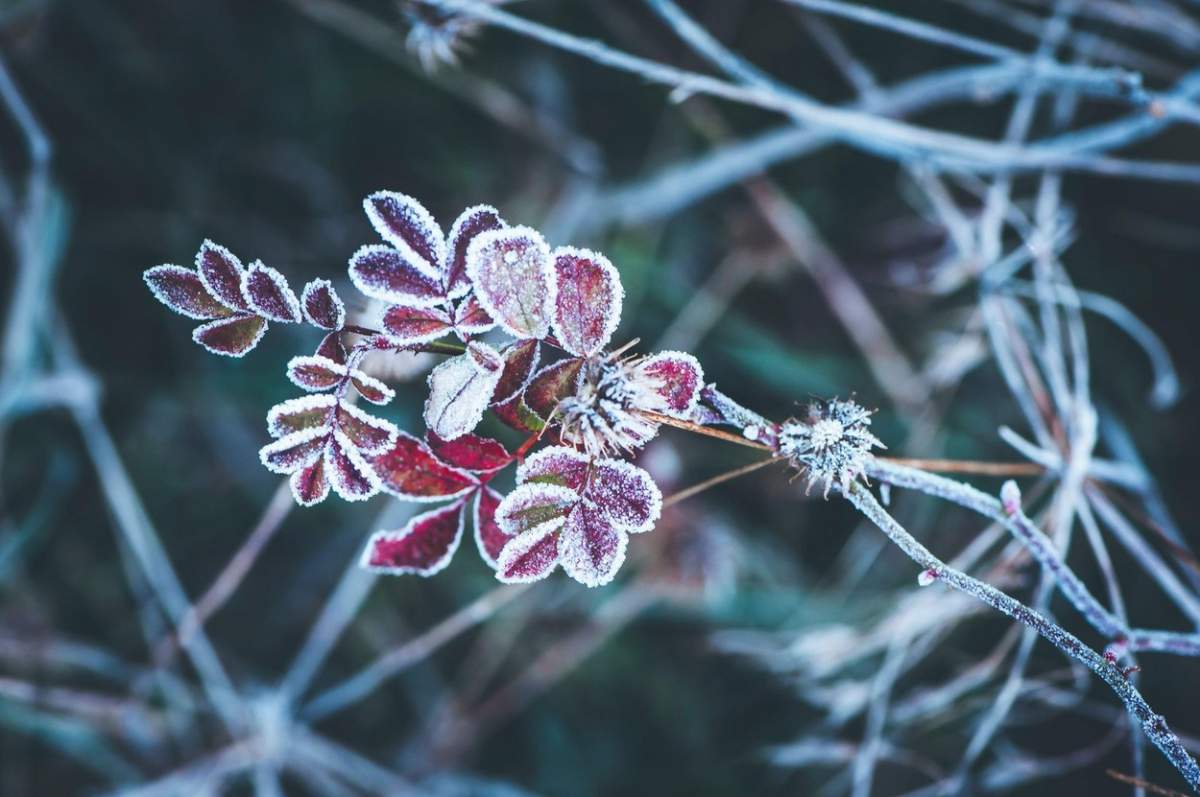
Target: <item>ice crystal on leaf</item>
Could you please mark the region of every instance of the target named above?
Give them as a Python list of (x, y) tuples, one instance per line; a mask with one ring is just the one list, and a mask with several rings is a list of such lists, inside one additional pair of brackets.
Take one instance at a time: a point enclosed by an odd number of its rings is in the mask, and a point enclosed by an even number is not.
[(527, 226), (487, 230), (477, 235), (468, 247), (466, 261), (467, 272), (482, 307), (502, 329), (517, 338), (544, 338), (549, 331), (552, 311), (554, 306), (556, 281), (549, 248), (539, 233)]
[(871, 449), (885, 446), (869, 429), (872, 413), (855, 402), (836, 399), (811, 403), (805, 420), (790, 420), (782, 424), (778, 436), (778, 452), (805, 472), (810, 486), (817, 482), (823, 482), (825, 497), (835, 481), (844, 490), (848, 490), (851, 482), (863, 475)]
[(465, 353), (445, 361), (432, 371), (428, 380), (430, 391), (425, 407), (424, 418), (429, 429), (440, 438), (452, 440), (473, 430), (482, 419), (503, 372), (504, 360), (495, 350), (483, 343), (472, 341)]
[(546, 448), (529, 457), (518, 471), (518, 487), (502, 500), (494, 513), (500, 529), (512, 536), (497, 558), (499, 580), (512, 583), (534, 581), (545, 577), (559, 564), (568, 575), (586, 586), (599, 586), (611, 582), (624, 559), (629, 534), (651, 530), (661, 511), (661, 493), (647, 472), (623, 460), (594, 458), (569, 447)]

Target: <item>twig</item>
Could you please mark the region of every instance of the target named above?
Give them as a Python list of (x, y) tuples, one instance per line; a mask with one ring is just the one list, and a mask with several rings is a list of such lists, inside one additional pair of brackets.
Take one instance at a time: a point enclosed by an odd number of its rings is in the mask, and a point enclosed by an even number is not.
[(675, 493), (665, 498), (662, 503), (663, 508), (671, 506), (717, 485), (776, 463), (786, 461), (778, 458), (767, 458), (723, 473)]

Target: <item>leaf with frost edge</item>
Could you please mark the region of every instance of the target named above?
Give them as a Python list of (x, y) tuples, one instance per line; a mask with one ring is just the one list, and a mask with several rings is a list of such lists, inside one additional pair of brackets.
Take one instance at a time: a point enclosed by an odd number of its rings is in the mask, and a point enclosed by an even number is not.
[[(465, 501), (460, 500), (449, 505), (413, 516), (399, 531), (378, 531), (371, 535), (360, 559), (360, 567), (371, 572), (392, 575), (414, 574), (426, 577), (434, 575), (447, 567), (451, 562), (461, 543), (465, 522)], [(378, 543), (386, 541), (400, 541), (414, 533), (422, 523), (446, 515), (452, 512), (457, 514), (457, 528), (446, 549), (436, 561), (426, 567), (377, 565), (371, 562)]]
[[(269, 320), (284, 323), (298, 323), (302, 317), (299, 301), (282, 273), (266, 265), (260, 260), (254, 260), (242, 275), (241, 292), (244, 300), (250, 309), (259, 315)], [(288, 315), (281, 315), (272, 308), (267, 308), (261, 304), (250, 288), (251, 280), (257, 274), (264, 275), (278, 294), (278, 298), (282, 301), (288, 311)]]
[[(552, 266), (556, 283), (556, 292), (551, 321), (551, 327), (564, 349), (577, 356), (589, 357), (604, 349), (619, 325), (623, 308), (624, 290), (618, 271), (604, 255), (592, 250), (572, 247), (558, 247), (552, 253)], [(558, 268), (559, 258), (570, 258), (591, 263), (598, 267), (604, 278), (610, 294), (609, 301), (610, 305), (604, 312), (604, 321), (599, 338), (590, 346), (582, 346), (583, 340), (575, 340), (574, 330), (569, 330), (561, 317), (559, 302), (563, 296), (563, 280)]]
[[(430, 212), (417, 200), (409, 195), (394, 191), (379, 190), (364, 198), (362, 205), (370, 223), (377, 233), (410, 261), (416, 269), (432, 279), (441, 282), (444, 275), (442, 264), (446, 262), (447, 247), (443, 231)], [(424, 243), (432, 248), (431, 258), (417, 251), (406, 239), (395, 233), (378, 211), (375, 203), (390, 200), (412, 212), (417, 227), (424, 227), (418, 231), (420, 237), (427, 239)]]
[[(480, 304), (504, 331), (519, 339), (544, 337), (548, 334), (554, 307), (556, 284), (549, 246), (537, 231), (524, 225), (491, 230), (480, 233), (472, 241), (467, 252), (467, 273), (473, 285)], [(535, 320), (536, 326), (530, 330), (513, 326), (486, 289), (486, 281), (481, 279), (480, 272), (483, 268), (481, 250), (493, 243), (507, 237), (512, 239), (525, 238), (531, 242), (531, 248), (541, 256), (541, 281), (545, 289), (541, 302), (541, 318)]]

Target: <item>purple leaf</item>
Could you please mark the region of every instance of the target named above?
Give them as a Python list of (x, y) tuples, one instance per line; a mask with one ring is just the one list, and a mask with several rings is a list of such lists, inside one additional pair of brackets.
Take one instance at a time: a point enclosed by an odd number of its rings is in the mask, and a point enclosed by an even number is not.
[(254, 348), (261, 339), (268, 325), (266, 320), (256, 315), (237, 315), (230, 317), (216, 320), (200, 326), (195, 329), (192, 336), (194, 341), (213, 353), (234, 357), (241, 357)]
[(327, 442), (325, 457), (326, 472), (332, 488), (339, 496), (348, 501), (359, 501), (372, 497), (380, 488), (380, 481), (374, 470), (341, 431), (336, 430)]
[(381, 381), (358, 370), (354, 370), (351, 374), (352, 378), (352, 383), (356, 391), (368, 401), (377, 405), (384, 405), (390, 402), (395, 396), (395, 391)]
[(338, 428), (355, 447), (366, 456), (378, 454), (392, 447), (398, 437), (398, 429), (390, 422), (370, 415), (361, 409), (350, 404), (342, 403), (338, 405), (336, 419)]
[(347, 368), (327, 358), (317, 355), (292, 357), (287, 366), (287, 376), (295, 384), (305, 390), (312, 392), (328, 390), (337, 386), (347, 375)]
[(482, 559), (493, 569), (497, 569), (497, 560), (504, 545), (512, 539), (509, 535), (505, 534), (495, 519), (495, 511), (503, 497), (499, 493), (488, 487), (484, 487), (476, 493), (474, 508), (474, 537)]
[(271, 408), (267, 416), (268, 433), (273, 437), (280, 438), (292, 433), (316, 427), (324, 427), (329, 425), (331, 412), (338, 403), (336, 396), (325, 394), (317, 394), (290, 399), (280, 403)]
[(468, 472), (446, 464), (436, 457), (426, 444), (417, 438), (401, 431), (390, 449), (374, 458), (373, 464), (382, 484), (382, 489), (402, 499), (414, 501), (439, 501), (464, 495), (478, 486), (478, 480)]
[(703, 385), (703, 374), (701, 366), (694, 356), (680, 352), (668, 351), (656, 354), (637, 363), (634, 368), (634, 379), (646, 385), (654, 399), (639, 408), (683, 418), (689, 417), (698, 399)]
[(325, 475), (325, 467), (324, 460), (319, 458), (309, 466), (299, 469), (292, 474), (289, 480), (293, 496), (298, 504), (302, 506), (311, 506), (321, 502), (327, 497), (330, 491), (329, 482)]
[(334, 331), (324, 336), (315, 353), (317, 356), (326, 358), (340, 365), (344, 365), (347, 360), (346, 350), (340, 339), (340, 332)]
[(330, 282), (324, 279), (317, 279), (310, 282), (305, 286), (301, 300), (304, 317), (311, 325), (328, 330), (339, 330), (344, 326), (346, 314), (344, 306)]
[(451, 330), (452, 320), (445, 310), (438, 307), (411, 307), (403, 305), (395, 305), (388, 308), (383, 319), (384, 330), (390, 341), (398, 346), (407, 346), (432, 341), (445, 335)]
[(539, 233), (526, 226), (491, 230), (478, 234), (468, 247), (467, 270), (480, 303), (502, 329), (518, 338), (542, 338), (548, 333), (554, 301), (555, 286), (549, 249)]
[(504, 228), (506, 225), (495, 208), (485, 205), (479, 205), (465, 209), (453, 224), (448, 239), (445, 266), (445, 280), (448, 295), (454, 299), (470, 290), (470, 279), (467, 274), (467, 252), (470, 244), (478, 234), (490, 230)]
[(437, 573), (448, 565), (460, 544), (464, 525), (465, 503), (462, 501), (415, 516), (400, 531), (383, 531), (373, 534), (369, 540), (361, 561), (361, 566), (370, 571), (396, 575), (410, 573), (427, 576)]
[(467, 353), (444, 361), (431, 372), (428, 379), (430, 394), (425, 406), (424, 417), (428, 428), (443, 440), (452, 440), (473, 430), (481, 420), (501, 374), (503, 362), (498, 353), (485, 344), (471, 342)]
[(515, 536), (535, 528), (544, 527), (555, 531), (564, 522), (567, 514), (581, 499), (575, 491), (558, 485), (533, 483), (526, 483), (518, 486), (503, 499), (497, 509), (495, 517), (502, 530), (511, 536)]
[(523, 392), (523, 403), (547, 422), (562, 399), (574, 393), (583, 361), (573, 358), (559, 361), (545, 367), (536, 373)]
[(273, 473), (290, 474), (301, 468), (311, 465), (324, 454), (330, 430), (325, 427), (316, 427), (293, 432), (261, 448), (259, 453), (262, 464)]
[(497, 324), (480, 304), (475, 294), (471, 293), (461, 300), (455, 308), (454, 321), (455, 331), (462, 337), (481, 334), (490, 330)]
[(244, 300), (253, 311), (269, 320), (285, 323), (298, 323), (301, 319), (301, 312), (299, 302), (282, 274), (256, 259), (243, 274), (241, 290)]
[(540, 580), (550, 574), (559, 561), (558, 540), (557, 530), (539, 526), (509, 540), (505, 545), (497, 558), (497, 578), (503, 583), (525, 583)]
[(230, 316), (232, 311), (216, 300), (208, 291), (195, 271), (175, 265), (162, 265), (146, 270), (143, 277), (152, 294), (162, 303), (177, 313), (196, 320), (205, 320)]
[(623, 292), (619, 276), (616, 270), (604, 256), (588, 250), (563, 247), (553, 253), (557, 287), (553, 326), (557, 339), (568, 352), (583, 357), (594, 355), (607, 345), (620, 320)]
[(597, 587), (611, 582), (625, 558), (628, 538), (624, 532), (615, 528), (603, 512), (580, 502), (569, 514), (561, 530), (558, 545), (561, 557), (561, 564), (565, 572), (577, 581), (589, 587)]
[(213, 297), (231, 309), (250, 310), (241, 292), (243, 267), (239, 259), (227, 249), (209, 240), (205, 240), (196, 256), (196, 268), (201, 280)]
[(623, 460), (609, 459), (593, 462), (591, 479), (584, 494), (616, 527), (629, 532), (643, 532), (652, 529), (661, 512), (662, 494), (650, 475), (643, 469)]
[(577, 491), (582, 489), (586, 481), (591, 463), (586, 455), (572, 448), (564, 446), (556, 446), (543, 449), (529, 456), (517, 471), (517, 483), (543, 483), (561, 486)]
[(379, 191), (368, 196), (363, 203), (368, 218), (378, 233), (393, 246), (411, 265), (431, 279), (440, 280), (442, 272), (441, 265), (445, 259), (445, 243), (441, 229), (432, 216), (416, 199), (401, 193), (388, 191)]
[(512, 456), (499, 441), (470, 434), (465, 434), (451, 441), (442, 440), (431, 432), (427, 436), (427, 443), (434, 454), (444, 462), (452, 466), (475, 472), (486, 472), (498, 470), (512, 462)]
[(534, 339), (515, 342), (503, 352), (505, 362), (503, 372), (491, 398), (491, 404), (502, 404), (517, 396), (529, 383), (539, 362), (540, 354), (540, 342)]
[(361, 248), (352, 255), (349, 264), (349, 275), (353, 284), (364, 294), (394, 304), (403, 304), (411, 306), (433, 306), (443, 301), (443, 293), (440, 279), (419, 270), (398, 251), (389, 247), (378, 245), (369, 245)]

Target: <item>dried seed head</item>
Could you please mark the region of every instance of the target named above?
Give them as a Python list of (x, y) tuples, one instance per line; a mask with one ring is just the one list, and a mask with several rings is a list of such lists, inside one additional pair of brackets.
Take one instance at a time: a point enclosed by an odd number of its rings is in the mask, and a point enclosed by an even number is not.
[(853, 480), (863, 475), (868, 457), (874, 447), (886, 447), (869, 430), (872, 413), (855, 402), (835, 400), (812, 402), (805, 420), (792, 419), (782, 425), (779, 435), (779, 453), (806, 474), (810, 486), (819, 481), (824, 483), (824, 493), (826, 497), (835, 480), (843, 489), (848, 489)]
[(590, 358), (581, 369), (575, 394), (564, 399), (558, 409), (562, 427), (561, 436), (563, 440), (582, 447), (592, 456), (610, 456), (636, 450), (653, 438), (659, 426), (633, 411), (646, 405), (638, 401), (644, 399), (645, 387), (640, 384), (632, 364), (636, 361)]
[(432, 7), (424, 3), (411, 0), (400, 0), (400, 9), (410, 29), (406, 39), (406, 46), (418, 58), (426, 72), (433, 73), (442, 65), (456, 66), (460, 52), (467, 48), (466, 40), (476, 35), (482, 26), (480, 21), (450, 10)]

